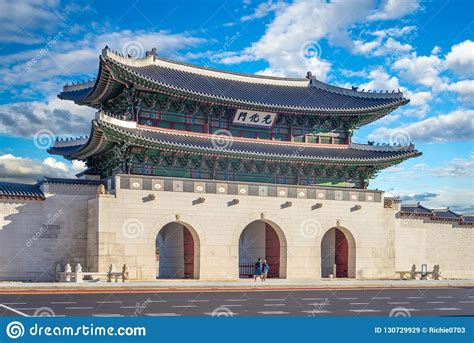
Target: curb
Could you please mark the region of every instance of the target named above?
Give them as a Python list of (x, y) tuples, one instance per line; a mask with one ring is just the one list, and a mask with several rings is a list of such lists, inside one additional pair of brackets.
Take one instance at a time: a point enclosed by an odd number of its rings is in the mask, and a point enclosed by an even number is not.
[(265, 287), (253, 286), (243, 287), (239, 285), (198, 287), (200, 286), (165, 286), (161, 287), (151, 286), (145, 286), (139, 287), (135, 286), (115, 287), (117, 286), (101, 287), (85, 287), (79, 288), (66, 286), (51, 288), (46, 287), (33, 289), (29, 288), (0, 288), (0, 294), (42, 294), (65, 293), (131, 293), (170, 293), (174, 292), (178, 293), (187, 292), (234, 292), (243, 291), (247, 292), (272, 291), (316, 291), (339, 290), (348, 290), (359, 291), (381, 289), (419, 289), (468, 288), (473, 288), (474, 284), (456, 284), (434, 285), (425, 284), (423, 285), (400, 285), (388, 284), (386, 285), (346, 285), (304, 286), (271, 286)]

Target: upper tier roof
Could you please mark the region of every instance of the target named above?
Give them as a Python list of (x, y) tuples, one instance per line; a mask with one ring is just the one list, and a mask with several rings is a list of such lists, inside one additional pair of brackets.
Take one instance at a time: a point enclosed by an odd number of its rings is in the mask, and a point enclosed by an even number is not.
[(342, 145), (326, 145), (266, 140), (262, 139), (251, 139), (221, 135), (217, 136), (210, 134), (186, 132), (160, 128), (138, 125), (134, 122), (123, 121), (102, 114), (94, 121), (90, 137), (86, 143), (83, 139), (58, 142), (49, 149), (50, 153), (62, 155), (71, 159), (85, 159), (95, 154), (99, 154), (112, 148), (114, 144), (122, 144), (129, 141), (134, 145), (178, 152), (188, 152), (205, 155), (217, 155), (228, 157), (267, 160), (296, 161), (304, 163), (323, 163), (369, 165), (376, 164), (394, 164), (411, 157), (419, 156), (421, 153), (416, 150), (413, 145), (400, 147), (396, 146), (374, 146), (358, 144)]
[(99, 74), (96, 80), (64, 87), (63, 92), (59, 94), (60, 98), (99, 108), (100, 103), (116, 96), (123, 90), (124, 85), (194, 100), (245, 108), (259, 109), (276, 112), (290, 113), (301, 112), (313, 114), (326, 114), (349, 115), (371, 113), (379, 111), (388, 112), (409, 101), (403, 97), (403, 92), (381, 93), (370, 93), (333, 86), (317, 80), (313, 77), (296, 79), (234, 73), (199, 67), (168, 60), (151, 54), (141, 59), (126, 58), (105, 47), (100, 58)]

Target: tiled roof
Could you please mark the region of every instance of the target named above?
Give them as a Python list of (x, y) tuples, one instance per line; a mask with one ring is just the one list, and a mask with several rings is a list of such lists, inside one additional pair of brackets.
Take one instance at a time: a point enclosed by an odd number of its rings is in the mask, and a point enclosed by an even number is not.
[(97, 180), (76, 179), (70, 178), (72, 179), (66, 178), (58, 178), (44, 177), (40, 182), (39, 180), (39, 184), (43, 183), (58, 184), (65, 184), (86, 185), (99, 185), (104, 183), (103, 181)]
[(3, 197), (29, 198), (40, 199), (44, 199), (44, 194), (40, 189), (37, 184), (24, 184), (16, 183), (0, 182), (0, 198)]
[[(205, 154), (214, 154), (235, 157), (248, 157), (258, 159), (294, 160), (304, 162), (328, 162), (339, 163), (350, 162), (360, 163), (387, 162), (417, 156), (421, 154), (412, 146), (402, 147), (384, 146), (382, 150), (378, 147), (366, 146), (359, 144), (336, 146), (266, 140), (248, 139), (237, 137), (230, 137), (223, 135), (200, 134), (159, 128), (140, 126), (136, 128), (124, 127), (99, 120), (93, 120), (93, 131), (101, 132), (109, 131), (108, 141), (117, 140), (117, 135), (129, 138), (120, 138), (129, 141), (133, 140), (134, 144), (147, 146), (154, 145), (158, 148), (170, 149), (176, 151), (190, 151)], [(55, 154), (69, 154), (74, 157), (85, 158), (81, 155), (86, 146), (99, 144), (93, 139), (81, 147), (52, 147), (49, 152)], [(110, 132), (116, 137), (110, 137)]]
[(194, 99), (222, 101), (236, 106), (240, 104), (249, 107), (265, 108), (274, 111), (303, 111), (345, 113), (362, 113), (384, 109), (395, 108), (408, 102), (401, 92), (387, 93), (373, 93), (365, 92), (333, 86), (314, 79), (294, 79), (269, 77), (232, 73), (202, 68), (160, 58), (156, 56), (149, 56), (140, 60), (125, 58), (105, 49), (101, 58), (101, 63), (105, 63), (109, 68), (102, 68), (104, 75), (101, 80), (100, 72), (96, 84), (87, 88), (76, 87), (66, 87), (59, 97), (63, 99), (72, 100), (77, 102), (86, 101), (98, 87), (104, 87), (104, 83), (115, 82), (108, 75), (108, 69), (117, 69), (117, 73), (128, 79), (132, 83), (138, 82), (144, 86), (153, 90), (157, 89), (190, 96)]
[(448, 209), (433, 209), (432, 211), (433, 215), (433, 219), (450, 220), (458, 220), (462, 217), (461, 216)]
[(474, 225), (474, 216), (466, 215), (466, 216), (458, 214), (452, 211), (448, 208), (438, 209), (429, 209), (423, 206), (419, 204), (402, 204), (401, 207), (400, 214), (403, 216), (420, 216), (429, 217), (430, 220), (437, 221), (447, 221), (456, 222), (462, 225)]
[(432, 210), (420, 205), (421, 204), (402, 204), (401, 207), (401, 211), (403, 214), (412, 215), (420, 215), (431, 216), (432, 214)]
[(462, 217), (461, 224), (469, 224), (474, 225), (474, 215), (463, 215)]

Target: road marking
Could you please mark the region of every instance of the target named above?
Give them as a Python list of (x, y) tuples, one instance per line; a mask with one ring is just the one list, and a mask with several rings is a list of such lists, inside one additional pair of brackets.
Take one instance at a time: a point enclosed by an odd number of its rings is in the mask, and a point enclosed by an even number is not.
[(195, 299), (197, 300), (188, 300), (188, 302), (208, 302), (211, 300), (201, 300)]
[(193, 308), (198, 306), (196, 305), (175, 305), (171, 307), (175, 308)]
[(474, 301), (459, 301), (459, 303), (474, 303)]
[(181, 316), (180, 314), (174, 313), (148, 313), (145, 315), (150, 316)]
[(389, 300), (392, 298), (390, 297), (372, 297), (372, 299), (377, 300)]
[(119, 314), (92, 314), (93, 317), (123, 317), (123, 315)]
[(281, 311), (261, 311), (257, 313), (267, 315), (277, 314), (281, 314), (281, 315), (285, 314), (289, 314), (289, 312)]
[(450, 296), (438, 296), (435, 298), (440, 299), (450, 299), (454, 297)]
[(387, 304), (395, 305), (408, 304), (411, 302), (387, 302)]
[(306, 310), (301, 312), (306, 313), (314, 314), (319, 313), (317, 314), (321, 313), (332, 313), (332, 311), (322, 310), (314, 310), (308, 311), (310, 310)]
[(115, 303), (122, 303), (122, 301), (97, 301), (96, 303), (100, 304)]
[(303, 301), (318, 301), (325, 300), (324, 298), (302, 298)]
[(205, 312), (204, 314), (208, 316), (219, 317), (230, 317), (238, 315), (239, 314), (231, 311), (226, 311), (224, 312)]
[(75, 304), (78, 302), (72, 301), (51, 301), (50, 304)]
[(3, 305), (24, 305), (27, 303), (23, 302), (15, 302), (11, 303), (3, 303)]
[(87, 309), (91, 309), (94, 307), (89, 307), (83, 306), (85, 307), (76, 306), (78, 307), (65, 307), (65, 309), (70, 310), (76, 310)]
[(367, 305), (370, 303), (366, 302), (359, 302), (355, 303), (349, 303), (349, 305)]
[(312, 306), (325, 306), (329, 304), (325, 302), (319, 302), (321, 303), (316, 302), (314, 303), (310, 303), (307, 305)]
[(147, 302), (154, 303), (165, 303), (168, 301), (166, 300), (151, 300)]
[(370, 309), (360, 309), (356, 310), (350, 310), (348, 311), (355, 312), (368, 312), (366, 313), (373, 312), (381, 312), (380, 310)]
[(430, 302), (425, 302), (428, 304), (442, 304), (446, 302), (441, 301), (432, 301)]
[(241, 307), (244, 305), (238, 304), (227, 304), (223, 305), (218, 305), (221, 307)]
[(412, 296), (408, 297), (405, 298), (409, 299), (422, 299), (425, 297), (419, 296)]
[(240, 301), (244, 302), (248, 300), (249, 299), (229, 299), (225, 301), (230, 302), (242, 302)]
[(276, 299), (264, 299), (264, 301), (283, 301), (286, 299), (280, 299), (274, 298)]
[(0, 304), (0, 307), (2, 307), (17, 314), (25, 317), (29, 317), (30, 316), (26, 314), (15, 309), (10, 307), (3, 304)]
[(352, 297), (345, 297), (341, 298), (337, 298), (340, 300), (358, 300), (358, 298)]
[(37, 310), (39, 308), (35, 307), (32, 307), (28, 308), (24, 307), (24, 308), (19, 307), (15, 309), (21, 311), (33, 310)]
[(269, 306), (273, 307), (280, 306), (286, 306), (286, 304), (264, 304), (264, 306)]
[(137, 308), (136, 304), (135, 306), (120, 306), (120, 308), (125, 309), (132, 309)]
[(446, 311), (450, 311), (463, 310), (460, 308), (434, 308), (434, 310)]

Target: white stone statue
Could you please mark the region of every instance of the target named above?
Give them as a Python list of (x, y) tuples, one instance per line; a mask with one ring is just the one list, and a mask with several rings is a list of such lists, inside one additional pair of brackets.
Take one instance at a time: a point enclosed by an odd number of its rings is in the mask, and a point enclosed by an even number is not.
[(75, 267), (75, 272), (77, 273), (81, 273), (83, 272), (82, 267), (80, 263), (77, 263)]
[(70, 273), (72, 272), (72, 268), (70, 264), (68, 262), (65, 266), (65, 271), (66, 273)]

